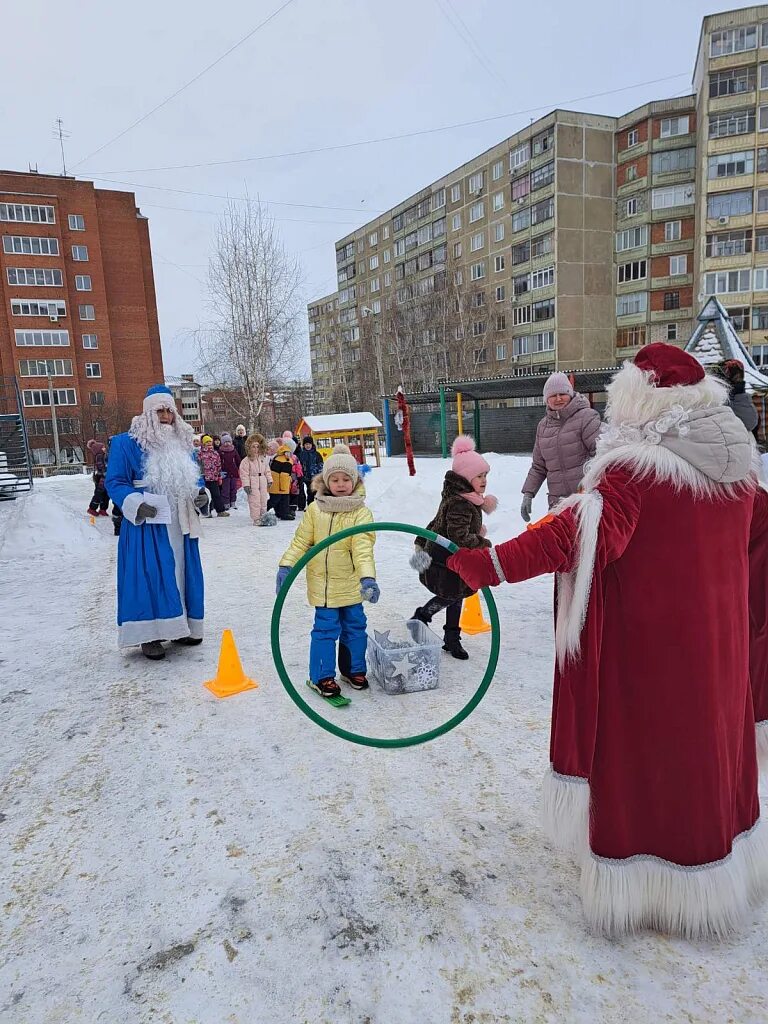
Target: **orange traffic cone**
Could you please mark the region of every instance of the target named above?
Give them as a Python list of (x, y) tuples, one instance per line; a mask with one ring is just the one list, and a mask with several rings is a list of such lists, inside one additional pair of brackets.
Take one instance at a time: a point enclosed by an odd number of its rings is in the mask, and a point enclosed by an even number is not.
[(95, 525), (95, 517), (92, 515), (89, 516), (90, 523), (91, 525)]
[(225, 629), (223, 634), (216, 678), (205, 682), (204, 686), (210, 690), (216, 697), (223, 698), (236, 694), (248, 689), (257, 688), (258, 684), (245, 676), (231, 630)]
[(484, 619), (482, 609), (480, 602), (479, 594), (477, 593), (464, 600), (459, 625), (461, 631), (471, 635), (489, 632), (492, 628)]

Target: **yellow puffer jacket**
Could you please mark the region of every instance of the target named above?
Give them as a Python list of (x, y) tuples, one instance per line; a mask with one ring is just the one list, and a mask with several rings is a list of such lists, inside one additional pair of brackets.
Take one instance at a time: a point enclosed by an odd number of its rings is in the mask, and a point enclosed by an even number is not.
[(291, 473), (293, 468), (293, 464), (290, 457), (290, 450), (286, 445), (281, 445), (270, 463), (270, 469), (272, 476), (272, 483), (269, 487), (269, 494), (286, 494), (290, 493), (291, 481)]
[[(360, 580), (364, 578), (375, 578), (376, 572), (373, 554), (375, 534), (371, 532), (354, 535), (331, 545), (312, 559), (306, 567), (308, 602), (315, 607), (337, 608), (361, 603)], [(289, 547), (280, 560), (280, 566), (293, 566), (315, 543), (349, 527), (373, 521), (372, 512), (364, 505), (365, 491), (361, 482), (352, 495), (347, 497), (332, 497), (327, 491), (321, 477), (312, 482), (318, 496), (308, 507)]]

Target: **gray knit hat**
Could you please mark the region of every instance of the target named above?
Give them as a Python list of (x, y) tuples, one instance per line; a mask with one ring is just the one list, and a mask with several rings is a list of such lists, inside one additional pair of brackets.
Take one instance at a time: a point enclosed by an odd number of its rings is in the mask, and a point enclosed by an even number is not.
[(327, 487), (330, 475), (336, 472), (342, 472), (349, 476), (355, 485), (359, 482), (358, 464), (346, 444), (337, 444), (325, 461), (322, 470), (322, 477)]

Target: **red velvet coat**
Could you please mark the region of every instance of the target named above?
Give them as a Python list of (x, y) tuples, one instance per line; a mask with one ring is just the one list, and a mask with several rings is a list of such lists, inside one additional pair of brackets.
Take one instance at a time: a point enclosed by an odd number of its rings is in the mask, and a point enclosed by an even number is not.
[[(604, 473), (590, 494), (493, 550), (457, 552), (447, 562), (474, 589), (504, 581), (512, 583), (545, 573), (574, 574), (584, 550), (583, 513), (575, 511), (578, 501), (593, 501), (597, 526), (591, 587), (584, 595), (585, 612), (575, 653), (560, 657), (555, 675), (550, 752), (556, 783), (567, 783), (553, 800), (567, 813), (568, 792), (585, 793), (583, 830), (589, 832), (590, 872), (582, 887), (596, 886), (592, 922), (611, 931), (651, 924), (677, 931), (676, 919), (689, 913), (686, 901), (698, 898), (689, 884), (703, 885), (706, 872), (655, 874), (657, 857), (671, 869), (706, 865), (731, 870), (735, 838), (749, 837), (759, 817), (755, 725), (768, 719), (768, 496), (752, 482), (707, 497), (616, 465)], [(760, 866), (746, 865), (745, 898), (732, 896), (737, 909), (720, 908), (703, 924), (696, 909), (678, 928), (689, 935), (726, 932), (760, 877), (765, 881), (767, 848), (763, 840)], [(561, 838), (576, 848), (586, 845), (577, 821), (563, 822)], [(646, 873), (638, 885), (659, 887), (657, 903), (629, 891), (641, 867)], [(678, 909), (670, 910), (669, 879), (686, 891)], [(617, 862), (634, 870), (617, 882)], [(721, 871), (714, 888), (728, 889)]]

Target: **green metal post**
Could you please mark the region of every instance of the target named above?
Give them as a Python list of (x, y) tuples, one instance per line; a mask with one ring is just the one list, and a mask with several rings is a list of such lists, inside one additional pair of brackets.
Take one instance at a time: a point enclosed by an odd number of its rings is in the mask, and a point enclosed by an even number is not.
[(474, 412), (473, 416), (474, 422), (474, 438), (477, 452), (482, 450), (481, 442), (480, 419), (480, 402), (476, 397), (474, 400)]
[(446, 459), (448, 456), (447, 431), (447, 420), (445, 390), (441, 385), (439, 389), (440, 403), (440, 417), (441, 439), (442, 458)]

